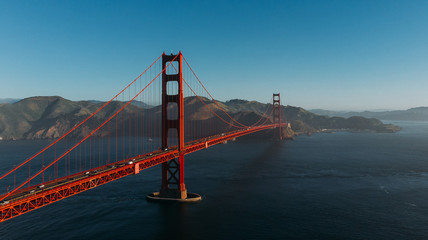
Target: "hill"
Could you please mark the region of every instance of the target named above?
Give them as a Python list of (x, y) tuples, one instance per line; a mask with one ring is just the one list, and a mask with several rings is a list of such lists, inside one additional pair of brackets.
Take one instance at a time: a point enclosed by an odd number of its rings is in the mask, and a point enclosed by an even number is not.
[(428, 107), (416, 107), (418, 108), (413, 108), (405, 110), (385, 111), (381, 111), (377, 112), (373, 111), (355, 112), (337, 111), (333, 111), (318, 109), (310, 110), (311, 112), (322, 115), (342, 117), (346, 117), (359, 116), (369, 118), (376, 118), (382, 120), (390, 120), (413, 121), (428, 121)]
[(348, 118), (340, 117), (331, 117), (323, 115), (314, 114), (301, 108), (289, 107), (285, 109), (289, 121), (291, 121), (294, 130), (300, 132), (308, 132), (308, 133), (320, 131), (337, 130), (360, 131), (387, 132), (395, 132), (400, 130), (400, 128), (394, 125), (390, 124), (383, 124), (380, 120), (373, 118), (366, 118), (358, 116), (353, 116)]
[[(47, 97), (30, 97), (11, 104), (0, 104), (0, 138), (5, 139), (33, 139), (56, 138), (62, 135), (102, 106), (105, 102), (95, 101), (71, 101), (58, 96), (51, 96)], [(369, 119), (361, 117), (344, 118), (323, 116), (312, 113), (298, 107), (288, 106), (282, 106), (283, 118), (291, 123), (292, 129), (286, 129), (289, 135), (318, 132), (328, 129), (355, 131), (394, 132), (400, 130), (396, 126), (385, 124), (376, 119)], [(251, 125), (261, 117), (269, 105), (253, 101), (239, 100), (232, 100), (216, 104), (208, 99), (204, 99), (205, 103), (218, 115), (229, 120), (225, 113), (221, 111), (220, 107), (236, 120), (246, 125)], [(131, 108), (125, 108), (126, 113), (118, 117), (118, 122), (127, 121), (127, 116), (132, 114), (144, 119), (155, 127), (159, 127), (161, 112), (161, 106), (151, 106), (142, 102), (138, 102)], [(210, 111), (195, 97), (185, 98), (185, 112), (193, 112), (192, 115), (187, 116), (185, 124), (196, 124), (216, 118), (214, 114)], [(120, 102), (114, 102), (94, 116), (94, 126), (102, 122), (105, 117), (110, 115), (122, 107), (126, 103)], [(233, 128), (225, 123), (219, 122), (216, 127), (204, 130), (203, 135), (211, 134), (215, 129)], [(85, 132), (75, 132), (76, 135), (83, 136)], [(87, 131), (91, 130), (90, 126)]]

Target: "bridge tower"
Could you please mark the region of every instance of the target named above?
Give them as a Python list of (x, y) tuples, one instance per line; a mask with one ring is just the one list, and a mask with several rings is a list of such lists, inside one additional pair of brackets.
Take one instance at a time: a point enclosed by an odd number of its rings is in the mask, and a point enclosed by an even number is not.
[(273, 123), (275, 124), (279, 124), (279, 139), (282, 140), (282, 136), (281, 121), (281, 108), (280, 93), (276, 94), (273, 94)]
[[(182, 56), (181, 50), (177, 55), (167, 55), (163, 52), (162, 59), (162, 69), (165, 69), (162, 73), (162, 127), (162, 150), (168, 150), (168, 140), (170, 139), (169, 134), (171, 130), (176, 130), (176, 142), (178, 145), (179, 157), (170, 161), (162, 163), (162, 182), (160, 192), (148, 195), (148, 199), (153, 200), (197, 201), (201, 199), (200, 195), (193, 193), (187, 193), (184, 181), (184, 110), (183, 87)], [(170, 74), (167, 70), (172, 68), (176, 68), (176, 73)], [(167, 111), (172, 108), (178, 109), (176, 111)], [(166, 67), (171, 61), (171, 65), (166, 69)], [(175, 107), (169, 105), (171, 104), (176, 105)]]

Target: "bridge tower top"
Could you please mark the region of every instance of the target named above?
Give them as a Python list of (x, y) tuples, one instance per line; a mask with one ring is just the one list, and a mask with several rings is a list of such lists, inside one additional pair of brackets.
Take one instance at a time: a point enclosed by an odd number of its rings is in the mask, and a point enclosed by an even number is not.
[[(162, 59), (162, 69), (164, 69), (162, 73), (162, 148), (164, 149), (168, 148), (168, 137), (170, 129), (177, 129), (177, 137), (179, 150), (182, 151), (184, 147), (184, 114), (183, 91), (183, 84), (182, 61), (183, 57), (181, 51), (176, 55), (167, 55), (163, 52)], [(172, 113), (168, 113), (168, 106), (170, 103), (174, 104), (175, 102), (178, 112), (177, 116), (168, 116)], [(170, 82), (174, 82), (177, 84), (167, 84)], [(168, 94), (168, 92), (173, 92), (177, 94)], [(178, 89), (172, 89), (172, 87), (176, 87)], [(170, 61), (171, 65), (167, 67)]]
[[(178, 158), (162, 163), (162, 184), (159, 192), (148, 195), (147, 198), (151, 200), (162, 201), (197, 201), (201, 200), (201, 196), (194, 193), (187, 193), (184, 182), (184, 155), (185, 150), (184, 133), (184, 107), (183, 84), (183, 57), (181, 51), (175, 55), (170, 55), (162, 54), (162, 135), (162, 150), (169, 151), (168, 147), (170, 135), (169, 134), (170, 130), (176, 130), (176, 142), (178, 145)], [(178, 111), (167, 111), (174, 108)]]

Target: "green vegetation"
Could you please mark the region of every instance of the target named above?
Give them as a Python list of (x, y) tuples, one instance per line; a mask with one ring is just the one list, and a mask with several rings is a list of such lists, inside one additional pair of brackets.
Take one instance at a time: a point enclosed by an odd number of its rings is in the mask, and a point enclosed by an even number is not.
[(373, 118), (367, 118), (356, 116), (351, 117), (347, 118), (339, 117), (330, 117), (322, 115), (318, 115), (305, 110), (301, 108), (286, 106), (288, 107), (283, 108), (288, 119), (291, 122), (293, 130), (298, 133), (309, 133), (327, 131), (339, 131), (343, 130), (350, 131), (362, 131), (383, 132), (390, 133), (399, 131), (401, 129), (399, 127), (391, 124), (383, 124), (380, 120)]
[[(12, 139), (33, 139), (56, 138), (62, 135), (91, 114), (105, 103), (94, 101), (71, 101), (58, 96), (36, 97), (27, 98), (12, 104), (0, 104), (0, 136), (3, 140)], [(307, 111), (301, 108), (289, 106), (282, 106), (282, 120), (291, 123), (291, 128), (285, 128), (283, 134), (290, 137), (295, 135), (326, 131), (336, 131), (340, 130), (353, 131), (394, 132), (401, 130), (397, 126), (385, 124), (374, 118), (353, 117), (347, 118), (322, 116)], [(218, 115), (232, 123), (226, 114), (222, 112), (221, 108), (225, 109), (234, 119), (246, 125), (251, 125), (259, 120), (268, 107), (272, 108), (271, 104), (265, 104), (253, 101), (239, 100), (232, 100), (216, 104), (204, 97), (204, 102)], [(159, 124), (161, 110), (159, 106), (150, 106), (142, 102), (138, 102), (130, 108), (125, 108), (125, 114), (118, 114), (118, 121), (121, 122), (126, 119), (129, 113), (137, 114), (147, 122), (151, 122), (155, 126)], [(202, 122), (215, 117), (196, 97), (185, 98), (185, 112), (195, 112), (186, 118), (186, 122)], [(113, 102), (97, 114), (92, 121), (95, 126), (121, 108), (125, 104), (122, 102)], [(76, 135), (83, 136), (84, 132), (75, 132)], [(223, 129), (228, 125), (222, 126), (218, 125), (219, 129)], [(88, 132), (93, 129), (89, 127)], [(266, 114), (271, 114), (269, 110)]]

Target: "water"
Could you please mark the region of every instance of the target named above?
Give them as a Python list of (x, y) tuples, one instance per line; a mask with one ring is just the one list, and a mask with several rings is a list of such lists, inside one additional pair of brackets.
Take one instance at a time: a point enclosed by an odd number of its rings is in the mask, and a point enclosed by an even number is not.
[[(401, 132), (392, 134), (356, 133), (317, 134), (297, 137), (294, 141), (281, 142), (271, 141), (240, 140), (224, 145), (213, 147), (186, 157), (186, 186), (189, 192), (195, 192), (203, 195), (203, 201), (193, 204), (163, 204), (146, 202), (145, 194), (160, 189), (160, 166), (149, 169), (135, 176), (130, 176), (39, 209), (0, 224), (0, 239), (165, 239), (173, 237), (177, 239), (427, 239), (428, 200), (428, 122), (393, 122), (403, 127)], [(0, 142), (0, 157), (1, 169), (23, 159), (38, 148), (44, 142), (17, 141), (13, 142)]]

